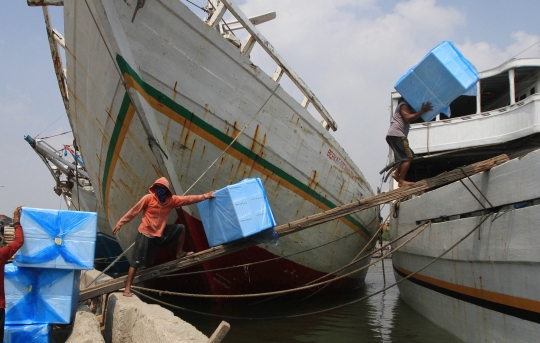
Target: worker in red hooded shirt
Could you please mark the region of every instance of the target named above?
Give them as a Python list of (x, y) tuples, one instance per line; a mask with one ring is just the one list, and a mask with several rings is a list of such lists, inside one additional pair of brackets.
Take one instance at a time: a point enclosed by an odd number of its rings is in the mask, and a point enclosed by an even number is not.
[(171, 248), (175, 242), (178, 242), (176, 254), (177, 259), (193, 253), (183, 252), (183, 246), (185, 239), (185, 229), (184, 225), (178, 224), (166, 224), (170, 213), (174, 208), (197, 203), (210, 198), (214, 198), (213, 191), (200, 195), (181, 196), (173, 195), (169, 187), (169, 182), (165, 177), (161, 177), (149, 188), (149, 194), (145, 195), (138, 203), (121, 218), (113, 229), (113, 234), (117, 233), (123, 225), (129, 222), (143, 210), (142, 221), (138, 228), (138, 232), (130, 264), (125, 290), (123, 295), (128, 297), (132, 296), (131, 289), (132, 282), (135, 276), (137, 269), (153, 263), (158, 247)]
[(3, 343), (4, 334), (5, 312), (5, 302), (4, 279), (4, 269), (5, 265), (10, 258), (17, 252), (24, 242), (24, 238), (22, 228), (20, 224), (21, 206), (20, 206), (15, 209), (13, 216), (13, 225), (15, 229), (15, 237), (13, 241), (9, 244), (1, 248), (0, 249), (0, 276), (2, 280), (0, 284), (0, 314), (1, 322), (0, 324), (1, 340)]

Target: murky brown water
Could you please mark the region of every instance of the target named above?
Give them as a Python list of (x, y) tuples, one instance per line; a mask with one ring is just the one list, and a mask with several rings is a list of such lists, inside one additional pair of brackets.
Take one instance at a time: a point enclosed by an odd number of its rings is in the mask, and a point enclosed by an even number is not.
[[(399, 290), (395, 287), (371, 298), (333, 311), (299, 318), (261, 321), (226, 319), (232, 326), (223, 343), (239, 342), (321, 342), (339, 343), (343, 342), (426, 343), (463, 343), (459, 339), (425, 319), (407, 305), (399, 296)], [(366, 279), (366, 286), (360, 290), (330, 297), (311, 298), (304, 301), (280, 298), (254, 305), (255, 300), (241, 303), (216, 303), (197, 299), (159, 298), (187, 308), (218, 315), (244, 317), (276, 317), (321, 310), (348, 302), (379, 290), (384, 287), (381, 263), (371, 267)], [(209, 337), (222, 320), (221, 319), (177, 310), (172, 310), (178, 316), (192, 324)], [(391, 266), (391, 260), (385, 260), (386, 281), (388, 285), (395, 282)]]

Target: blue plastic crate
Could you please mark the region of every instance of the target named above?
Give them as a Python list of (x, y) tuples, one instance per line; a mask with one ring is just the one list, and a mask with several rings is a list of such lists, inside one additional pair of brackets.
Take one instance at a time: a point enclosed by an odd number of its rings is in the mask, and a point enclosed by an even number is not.
[(444, 41), (428, 53), (419, 63), (404, 74), (397, 82), (394, 87), (416, 112), (421, 109), (422, 103), (431, 102), (433, 107), (432, 110), (422, 115), (423, 121), (430, 121), (448, 106), (455, 99), (475, 86), (479, 78), (476, 68), (467, 60), (463, 56), (450, 41)]
[(229, 242), (256, 234), (262, 231), (270, 229), (275, 226), (275, 221), (269, 205), (263, 185), (259, 178), (246, 179), (236, 184), (228, 186), (215, 192), (216, 198), (206, 200), (197, 204), (205, 232), (210, 246), (214, 246)]
[(21, 224), (24, 234), (24, 243), (16, 255), (16, 261), (18, 266), (41, 268), (74, 269), (91, 270), (94, 266), (95, 244), (97, 228), (97, 213), (89, 212), (27, 208), (22, 209)]
[(35, 343), (50, 343), (51, 324), (32, 324), (30, 325), (4, 325), (4, 338), (3, 343), (26, 343), (30, 342)]
[(36, 323), (69, 324), (74, 317), (78, 307), (80, 274), (80, 270), (50, 269), (18, 267), (9, 263), (5, 268), (4, 280), (6, 305), (6, 324), (32, 324)]

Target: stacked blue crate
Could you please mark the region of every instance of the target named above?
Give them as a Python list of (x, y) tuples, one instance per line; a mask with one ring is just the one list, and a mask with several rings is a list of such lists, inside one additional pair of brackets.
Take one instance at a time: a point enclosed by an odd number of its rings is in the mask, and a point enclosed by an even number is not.
[(80, 274), (80, 270), (52, 269), (30, 268), (20, 267), (8, 263), (5, 267), (4, 281), (6, 305), (5, 324), (34, 324), (38, 323), (69, 324), (74, 317), (78, 306)]
[(451, 102), (474, 87), (478, 81), (479, 77), (475, 67), (468, 61), (450, 41), (444, 41), (429, 52), (419, 63), (404, 74), (397, 82), (394, 87), (416, 112), (421, 109), (422, 103), (431, 102), (433, 109), (422, 115), (423, 121), (430, 121), (441, 112), (445, 112)]
[[(11, 342), (17, 342), (16, 338), (41, 333), (48, 338), (51, 324), (69, 324), (73, 319), (78, 307), (80, 274), (80, 270), (93, 269), (97, 226), (97, 214), (88, 212), (49, 210), (43, 209), (23, 208), (21, 215), (21, 224), (24, 235), (24, 243), (17, 253), (14, 264), (6, 264), (4, 279), (6, 304), (5, 322), (13, 333)], [(37, 323), (50, 327), (47, 332), (37, 329)]]
[(250, 178), (224, 188), (214, 192), (215, 198), (206, 200), (197, 204), (205, 232), (210, 246), (212, 247), (256, 234), (260, 232), (274, 228), (276, 224), (266, 196), (265, 190), (261, 181), (259, 178)]
[(95, 245), (97, 226), (97, 213), (91, 212), (56, 210), (28, 208), (23, 208), (21, 222), (24, 232), (25, 243), (17, 253), (15, 260), (18, 266), (42, 268), (71, 269), (88, 270), (93, 269), (94, 263)]
[(49, 337), (51, 329), (51, 324), (36, 324), (32, 325), (4, 325), (4, 338), (3, 343), (25, 343), (29, 342), (36, 343), (49, 343), (50, 341)]

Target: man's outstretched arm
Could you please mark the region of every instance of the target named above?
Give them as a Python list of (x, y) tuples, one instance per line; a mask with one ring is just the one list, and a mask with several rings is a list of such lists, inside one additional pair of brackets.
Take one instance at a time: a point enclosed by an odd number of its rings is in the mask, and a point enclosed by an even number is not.
[(119, 220), (115, 226), (112, 231), (113, 235), (114, 235), (119, 231), (122, 226), (129, 222), (143, 210), (147, 205), (147, 201), (148, 195), (146, 195), (131, 209)]

